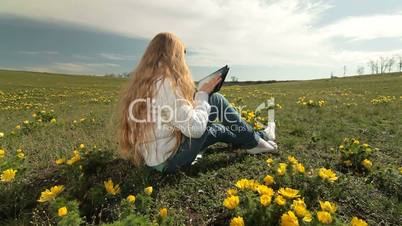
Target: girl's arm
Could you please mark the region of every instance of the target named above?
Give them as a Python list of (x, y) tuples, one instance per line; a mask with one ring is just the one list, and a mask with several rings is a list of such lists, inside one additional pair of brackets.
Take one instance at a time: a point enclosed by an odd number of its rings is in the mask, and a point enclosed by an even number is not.
[(165, 97), (168, 101), (167, 101), (172, 108), (172, 116), (171, 125), (179, 129), (182, 133), (184, 135), (191, 138), (200, 138), (204, 133), (206, 129), (208, 121), (211, 106), (210, 106), (208, 102), (209, 94), (203, 91), (200, 91), (195, 94), (195, 106), (193, 106), (181, 96), (179, 92), (175, 92), (170, 82), (166, 79), (163, 84), (164, 88), (163, 90)]

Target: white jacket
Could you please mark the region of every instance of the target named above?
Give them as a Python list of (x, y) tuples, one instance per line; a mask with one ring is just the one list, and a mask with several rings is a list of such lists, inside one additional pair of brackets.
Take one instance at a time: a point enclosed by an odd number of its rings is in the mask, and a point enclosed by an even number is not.
[(170, 157), (170, 152), (176, 143), (176, 139), (174, 135), (174, 128), (179, 129), (184, 136), (191, 138), (198, 138), (202, 136), (206, 130), (206, 128), (211, 107), (208, 102), (208, 93), (200, 91), (195, 94), (195, 105), (194, 107), (184, 100), (179, 91), (175, 91), (169, 79), (166, 79), (156, 82), (156, 90), (151, 112), (156, 121), (151, 139), (146, 145), (142, 145), (141, 149), (145, 162), (149, 166), (155, 166), (165, 162), (166, 159)]

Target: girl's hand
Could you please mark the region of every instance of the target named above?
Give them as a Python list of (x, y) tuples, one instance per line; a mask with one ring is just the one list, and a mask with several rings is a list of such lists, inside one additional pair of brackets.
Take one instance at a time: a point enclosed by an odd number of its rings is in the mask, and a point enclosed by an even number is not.
[(220, 76), (216, 76), (216, 77), (212, 79), (206, 83), (201, 86), (199, 90), (199, 91), (203, 91), (208, 93), (209, 94), (213, 91), (217, 84), (219, 84), (219, 83), (222, 79), (222, 77)]

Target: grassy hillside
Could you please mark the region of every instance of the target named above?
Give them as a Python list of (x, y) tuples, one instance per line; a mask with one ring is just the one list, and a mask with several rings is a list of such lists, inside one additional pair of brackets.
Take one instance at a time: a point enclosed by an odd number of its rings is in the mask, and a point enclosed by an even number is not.
[[(224, 86), (222, 92), (235, 105), (244, 105), (251, 111), (268, 97), (276, 97), (277, 141), (281, 149), (279, 156), (249, 155), (244, 151), (222, 144), (209, 148), (201, 161), (192, 168), (176, 174), (166, 176), (147, 169), (136, 169), (126, 161), (115, 158), (115, 114), (119, 91), (127, 80), (115, 78), (64, 75), (7, 71), (0, 71), (0, 133), (5, 134), (0, 139), (0, 148), (7, 153), (0, 160), (0, 170), (18, 168), (17, 176), (11, 183), (0, 183), (0, 218), (4, 224), (15, 225), (43, 222), (54, 223), (61, 220), (50, 213), (44, 214), (41, 210), (47, 210), (47, 206), (36, 201), (43, 190), (57, 184), (65, 185), (64, 198), (68, 200), (79, 200), (80, 216), (85, 216), (88, 223), (110, 222), (119, 218), (114, 211), (117, 204), (129, 194), (140, 194), (146, 186), (153, 185), (152, 204), (148, 214), (152, 218), (161, 207), (167, 207), (176, 224), (211, 225), (227, 225), (234, 213), (226, 209), (222, 204), (227, 188), (233, 188), (237, 180), (247, 178), (261, 181), (267, 174), (276, 175), (276, 163), (288, 161), (288, 155), (294, 156), (306, 169), (306, 177), (315, 175), (320, 167), (331, 169), (337, 174), (338, 180), (309, 200), (308, 207), (312, 212), (320, 208), (318, 200), (329, 200), (338, 204), (337, 222), (349, 222), (354, 215), (364, 219), (371, 225), (400, 225), (402, 218), (402, 161), (402, 74), (378, 75), (265, 84)], [(340, 148), (344, 138), (358, 138), (361, 144), (366, 143), (374, 150), (369, 157), (373, 165), (370, 170), (357, 166), (347, 167), (341, 159)], [(280, 185), (299, 189), (307, 201), (311, 197), (315, 187), (307, 179), (290, 177), (273, 186), (276, 191)], [(70, 157), (74, 150), (79, 150), (80, 143), (84, 145), (80, 167), (54, 164), (56, 159)], [(107, 198), (102, 183), (109, 178), (120, 185), (121, 191), (118, 197)], [(15, 157), (16, 149), (21, 149), (26, 156), (22, 160)], [(47, 111), (41, 123), (37, 121), (41, 110)], [(274, 166), (268, 166), (266, 160), (272, 156)], [(319, 99), (325, 101), (322, 106), (314, 106)], [(304, 105), (298, 101), (301, 96), (306, 96)], [(307, 103), (310, 99), (315, 102), (312, 107)]]

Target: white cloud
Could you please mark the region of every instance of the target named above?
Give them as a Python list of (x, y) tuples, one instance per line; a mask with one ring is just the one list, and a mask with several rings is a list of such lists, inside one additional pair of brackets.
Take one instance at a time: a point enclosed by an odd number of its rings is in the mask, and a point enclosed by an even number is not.
[[(335, 47), (333, 37), (342, 37), (354, 40), (373, 39), (384, 37), (402, 37), (402, 30), (397, 28), (402, 22), (402, 14), (378, 15), (341, 18), (332, 24), (320, 28), (313, 26), (330, 7), (325, 1), (317, 0), (195, 0), (191, 1), (185, 0), (156, 1), (140, 0), (88, 0), (84, 1), (72, 0), (30, 0), (30, 5), (23, 0), (2, 0), (0, 12), (49, 21), (60, 21), (74, 23), (91, 27), (132, 37), (151, 38), (157, 33), (163, 31), (170, 31), (176, 33), (195, 54), (189, 55), (188, 60), (191, 65), (196, 66), (231, 64), (245, 65), (294, 66), (329, 67), (329, 69), (347, 64), (356, 64), (379, 54), (379, 52), (353, 51)], [(114, 61), (119, 60), (132, 60), (134, 56), (115, 53), (100, 53), (103, 58)], [(86, 70), (94, 65), (71, 64), (55, 65), (62, 70)], [(396, 54), (399, 50), (380, 53), (385, 55)]]
[(396, 13), (398, 14), (384, 15), (374, 15), (368, 16), (350, 17), (344, 18), (332, 24), (321, 29), (321, 32), (324, 37), (340, 37), (349, 38), (355, 40), (367, 40), (381, 38), (398, 37), (402, 39), (402, 29), (400, 29), (402, 22), (402, 13)]

